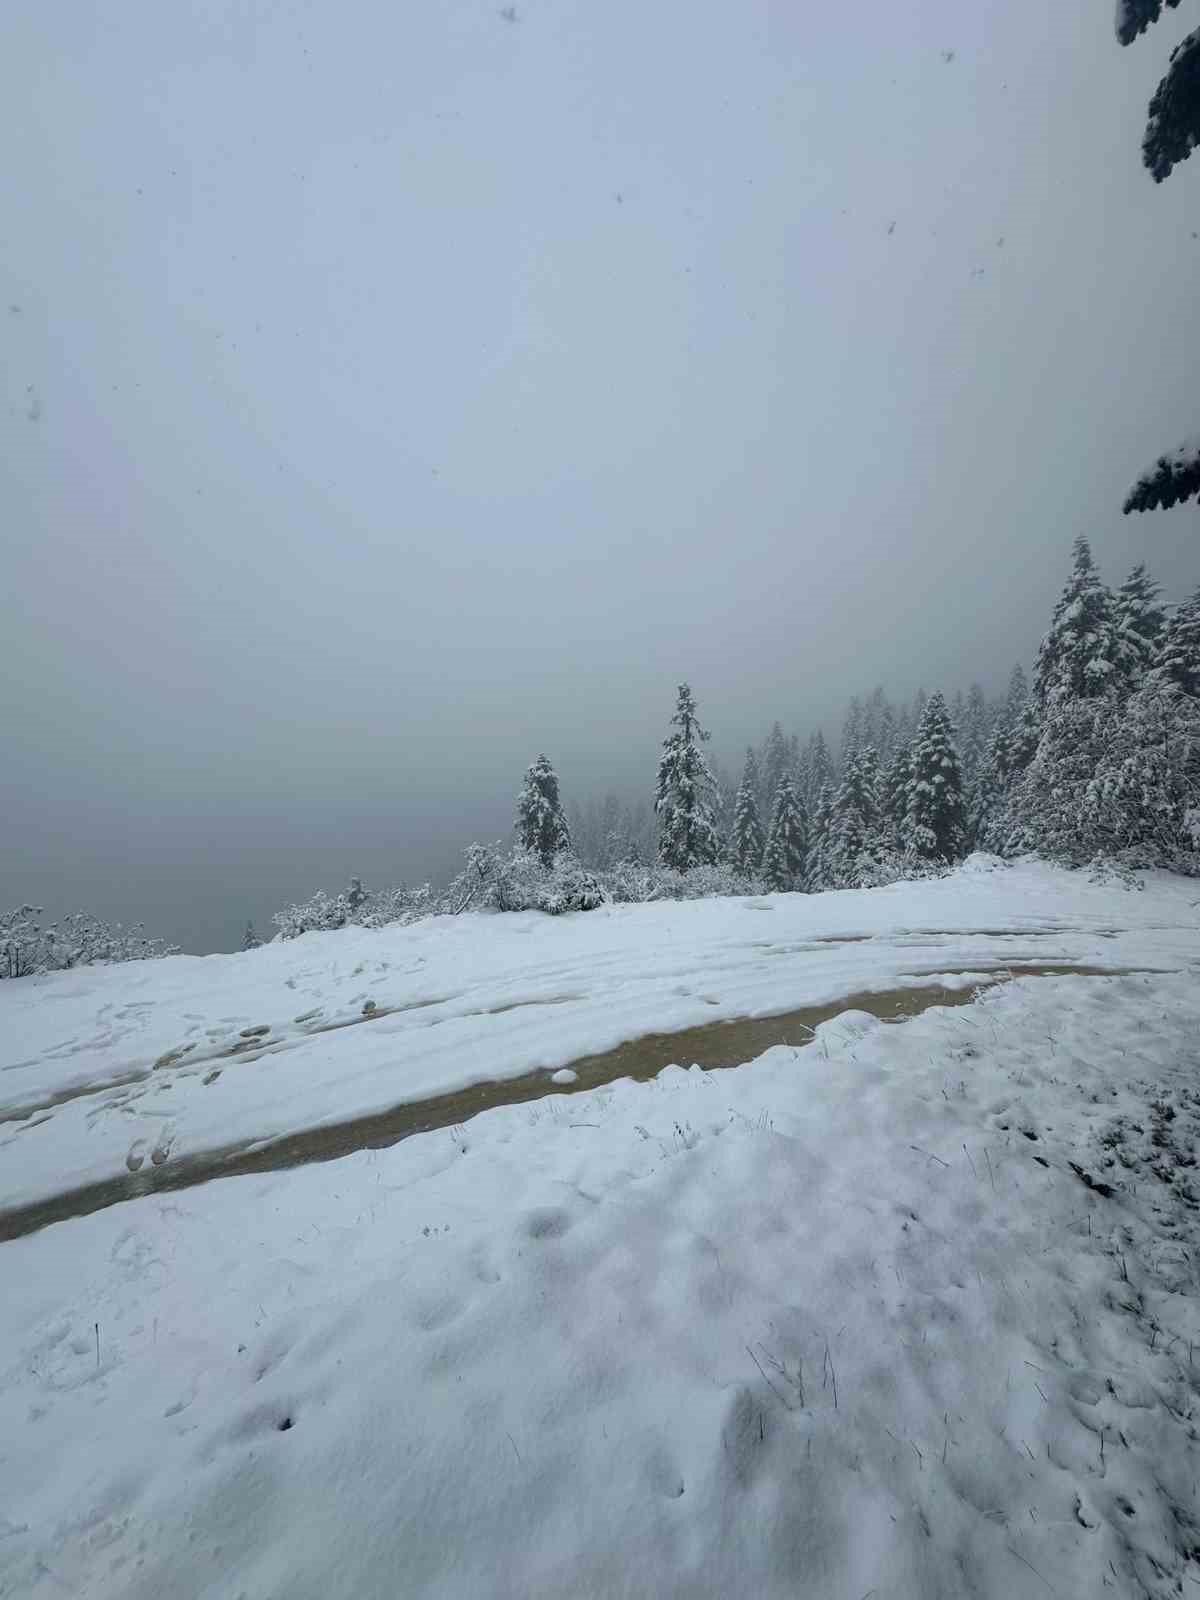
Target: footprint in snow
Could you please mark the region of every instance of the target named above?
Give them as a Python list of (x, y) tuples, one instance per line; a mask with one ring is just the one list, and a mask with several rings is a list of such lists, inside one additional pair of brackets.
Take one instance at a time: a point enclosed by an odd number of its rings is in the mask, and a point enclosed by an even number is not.
[(169, 1125), (162, 1130), (151, 1151), (151, 1160), (154, 1166), (160, 1166), (166, 1162), (172, 1151), (175, 1141), (175, 1130)]
[(130, 1172), (137, 1172), (143, 1166), (145, 1158), (147, 1141), (143, 1138), (137, 1138), (132, 1143), (125, 1159), (125, 1164)]

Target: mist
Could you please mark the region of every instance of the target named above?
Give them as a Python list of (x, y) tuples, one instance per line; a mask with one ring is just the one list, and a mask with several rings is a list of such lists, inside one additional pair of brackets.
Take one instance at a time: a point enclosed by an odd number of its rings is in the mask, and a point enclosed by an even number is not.
[[(1144, 558), (1174, 600), (1198, 578), (1194, 510), (1123, 519), (1120, 502), (1137, 471), (1195, 424), (1193, 325), (1196, 172), (1157, 189), (1140, 166), (1140, 133), (1165, 52), (1121, 50), (1091, 0), (959, 6), (936, 0), (820, 14), (776, 0), (680, 9), (609, 0), (400, 5), (79, 3), (11, 8), (0, 80), (11, 119), (0, 193), (7, 230), (0, 261), (3, 719), (1, 902), (90, 909), (202, 951), (235, 947), (244, 923), (322, 885), (446, 876), (467, 840), (507, 834), (524, 765), (545, 749), (569, 799), (649, 793), (677, 682), (689, 679), (724, 763), (771, 725), (833, 731), (849, 694), (1001, 684), (1014, 661), (1030, 662), (1080, 532), (1113, 583)], [(1173, 13), (1155, 31), (1170, 45), (1188, 29)]]

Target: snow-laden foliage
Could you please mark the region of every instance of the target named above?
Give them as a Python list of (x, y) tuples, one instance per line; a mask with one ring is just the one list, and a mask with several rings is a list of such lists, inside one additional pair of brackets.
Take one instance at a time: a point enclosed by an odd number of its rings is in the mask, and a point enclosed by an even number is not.
[(913, 853), (884, 848), (877, 851), (865, 851), (849, 868), (846, 881), (841, 887), (855, 889), (884, 887), (894, 883), (944, 877), (954, 870), (953, 864), (945, 861), (924, 859)]
[(1104, 730), (1104, 744), (1093, 776), (1083, 793), (1078, 830), (1101, 852), (1134, 865), (1165, 866), (1196, 875), (1200, 847), (1200, 701), (1151, 675)]
[(1200, 493), (1200, 438), (1193, 437), (1170, 452), (1163, 455), (1138, 479), (1123, 505), (1125, 514), (1162, 508), (1168, 509)]
[(823, 786), (833, 781), (833, 766), (823, 732), (819, 728), (808, 740), (799, 762), (799, 781), (800, 797), (807, 815), (811, 817), (815, 813)]
[(415, 887), (400, 886), (372, 891), (364, 889), (360, 879), (354, 877), (344, 891), (332, 896), (319, 889), (308, 901), (291, 905), (274, 914), (272, 919), (277, 929), (276, 938), (287, 940), (311, 931), (328, 931), (347, 926), (380, 927), (413, 921), (429, 912), (431, 905), (431, 892), (428, 884)]
[[(985, 842), (1008, 856), (1030, 851), (1076, 867), (1108, 861), (1127, 868), (1157, 866), (1194, 874), (1200, 863), (1197, 819), (1200, 814), (1200, 592), (1182, 604), (1164, 626), (1155, 583), (1138, 567), (1119, 593), (1110, 617), (1117, 669), (1100, 677), (1085, 670), (1089, 655), (1081, 629), (1049, 667), (1041, 703), (1032, 698), (1015, 727), (1000, 731), (992, 745), (998, 795), (983, 833)], [(1093, 569), (1086, 574), (1089, 594), (1102, 592)], [(1103, 637), (1103, 626), (1092, 625), (1091, 638)]]
[(759, 773), (757, 760), (752, 748), (748, 748), (742, 781), (737, 792), (734, 811), (730, 853), (733, 864), (740, 871), (749, 873), (757, 870), (762, 860), (765, 844), (758, 806)]
[(1179, 605), (1164, 631), (1154, 659), (1154, 671), (1159, 678), (1179, 688), (1184, 694), (1200, 701), (1200, 588)]
[(790, 773), (784, 771), (778, 786), (770, 830), (762, 862), (763, 875), (772, 889), (780, 891), (797, 889), (802, 885), (805, 871), (807, 840), (807, 824), (794, 781)]
[(1151, 25), (1159, 20), (1164, 6), (1176, 8), (1181, 0), (1116, 0), (1116, 12), (1115, 23), (1118, 40), (1123, 45), (1128, 45)]
[(966, 851), (966, 822), (961, 771), (953, 727), (940, 691), (930, 696), (911, 748), (912, 774), (908, 785), (903, 847), (921, 859), (954, 862)]
[(1114, 625), (1112, 597), (1100, 580), (1087, 539), (1079, 536), (1073, 546), (1073, 569), (1055, 606), (1049, 628), (1039, 647), (1034, 688), (1036, 699), (1043, 709), (1051, 702), (1104, 694), (1110, 687), (1116, 672), (1119, 649)]
[(1156, 182), (1162, 182), (1176, 166), (1188, 158), (1200, 139), (1200, 29), (1187, 36), (1171, 53), (1168, 70), (1151, 99), (1143, 145), (1143, 162)]
[(0, 915), (0, 978), (13, 978), (95, 964), (159, 958), (178, 953), (180, 948), (147, 936), (141, 924), (128, 929), (119, 924), (110, 924), (86, 912), (74, 912), (43, 928), (42, 924), (43, 908), (25, 905)]
[(832, 827), (835, 809), (836, 792), (831, 781), (827, 780), (821, 786), (815, 805), (810, 814), (810, 821), (807, 860), (807, 887), (812, 893), (835, 887), (835, 875), (832, 854)]
[(466, 848), (466, 864), (433, 907), (443, 913), (538, 910), (551, 914), (592, 910), (606, 903), (640, 903), (663, 900), (684, 900), (764, 892), (766, 885), (761, 875), (741, 872), (730, 863), (701, 864), (683, 872), (658, 864), (625, 859), (604, 870), (587, 869), (574, 856), (564, 852), (547, 868), (534, 852), (476, 843)]
[(246, 951), (259, 947), (261, 942), (256, 933), (252, 920), (247, 920), (241, 950)]
[(671, 720), (675, 730), (665, 739), (659, 764), (654, 807), (659, 820), (658, 856), (663, 865), (681, 871), (717, 861), (718, 840), (713, 817), (715, 780), (700, 747), (711, 737), (699, 724), (696, 704), (688, 683), (679, 686), (675, 713)]
[(1113, 621), (1118, 643), (1118, 663), (1122, 678), (1127, 686), (1135, 686), (1153, 662), (1166, 628), (1167, 613), (1160, 599), (1160, 587), (1150, 576), (1144, 563), (1138, 563), (1116, 592), (1113, 605)]
[(823, 860), (828, 887), (843, 888), (856, 881), (866, 859), (874, 859), (883, 851), (884, 841), (880, 835), (878, 803), (880, 782), (878, 762), (870, 746), (860, 745), (848, 751), (842, 781), (835, 793), (831, 814), (827, 823)]
[(789, 748), (779, 721), (774, 721), (765, 745), (761, 765), (761, 787), (759, 795), (759, 816), (768, 823), (773, 816), (779, 786), (790, 765)]
[(523, 787), (518, 799), (515, 828), (521, 848), (537, 855), (543, 865), (549, 866), (560, 853), (570, 849), (570, 834), (560, 801), (558, 777), (545, 754), (539, 754), (527, 770)]
[(761, 894), (768, 888), (760, 874), (740, 872), (732, 863), (700, 864), (682, 873), (658, 864), (643, 866), (636, 863), (622, 863), (599, 876), (606, 899), (614, 903), (637, 903), (666, 900), (691, 900), (732, 896)]

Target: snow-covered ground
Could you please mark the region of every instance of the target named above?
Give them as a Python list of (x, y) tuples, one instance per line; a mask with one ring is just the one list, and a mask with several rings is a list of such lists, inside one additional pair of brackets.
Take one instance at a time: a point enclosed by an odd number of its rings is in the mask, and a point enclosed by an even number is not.
[(408, 928), (316, 934), (232, 956), (183, 957), (27, 979), (0, 987), (0, 1211), (143, 1165), (150, 1180), (156, 1156), (175, 1162), (491, 1080), (557, 1068), (640, 1035), (673, 1031), (726, 1018), (768, 1015), (856, 994), (926, 986), (938, 974), (961, 986), (1007, 962), (1174, 968), (1195, 955), (1195, 885), (1163, 875), (1145, 895), (1090, 884), (1085, 877), (1036, 866), (995, 869), (987, 857), (946, 879), (879, 890), (617, 907), (555, 919), (539, 914), (432, 919)]
[(804, 1048), (780, 1047), (728, 1073), (671, 1067), (654, 1081), (544, 1098), (341, 1160), (151, 1194), (0, 1243), (0, 1595), (229, 1597), (807, 1595), (824, 1597), (1174, 1595), (1200, 1583), (1197, 1441), (1200, 955), (1196, 884), (1158, 876), (1141, 895), (1033, 865), (996, 870), (977, 860), (948, 880), (871, 892), (628, 908), (567, 918), (475, 918), (313, 937), (235, 957), (188, 958), (0, 984), (0, 1116), (0, 1212), (144, 1162), (148, 1181), (186, 1154), (280, 1134), (480, 1080), (551, 1069), (639, 1035), (902, 987), (1028, 962), (1113, 968), (1124, 977), (1019, 977), (962, 1008), (930, 1010), (898, 1027), (845, 1011)]

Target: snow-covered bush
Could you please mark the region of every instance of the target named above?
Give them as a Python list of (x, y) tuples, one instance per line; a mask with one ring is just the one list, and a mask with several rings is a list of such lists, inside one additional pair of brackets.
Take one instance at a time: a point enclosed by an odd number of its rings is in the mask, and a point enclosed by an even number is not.
[(141, 924), (128, 929), (83, 912), (72, 913), (45, 928), (41, 926), (42, 908), (26, 905), (0, 915), (0, 978), (11, 978), (66, 969), (83, 965), (159, 958), (179, 953), (179, 947), (146, 936)]
[(415, 920), (431, 910), (431, 893), (428, 884), (412, 888), (402, 886), (373, 891), (365, 890), (359, 878), (353, 878), (345, 890), (332, 897), (319, 889), (308, 901), (291, 905), (274, 914), (272, 919), (278, 931), (276, 937), (282, 940), (292, 939), (310, 931), (329, 931), (349, 925), (376, 928)]
[(886, 849), (879, 851), (863, 850), (842, 886), (852, 888), (878, 888), (901, 882), (945, 877), (955, 869), (946, 861), (925, 858), (913, 852)]
[(597, 908), (605, 899), (599, 875), (584, 868), (570, 852), (560, 852), (547, 867), (536, 852), (518, 846), (506, 851), (499, 843), (488, 845), (474, 843), (466, 849), (467, 863), (437, 902), (437, 910), (454, 914), (468, 910), (522, 911), (539, 910), (552, 914)]
[(702, 864), (681, 872), (658, 863), (622, 861), (605, 870), (590, 870), (569, 853), (560, 854), (549, 868), (542, 865), (535, 852), (476, 843), (466, 848), (466, 864), (440, 897), (435, 909), (453, 914), (469, 910), (541, 910), (550, 914), (594, 909), (606, 903), (640, 903), (659, 900), (683, 900), (762, 893), (768, 888), (761, 877), (745, 874), (729, 863)]
[(45, 969), (42, 964), (45, 949), (40, 921), (43, 909), (30, 905), (25, 905), (0, 914), (0, 978), (15, 978), (25, 976)]

